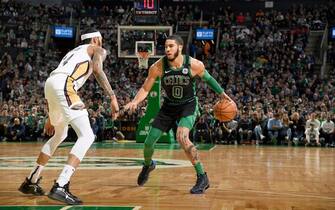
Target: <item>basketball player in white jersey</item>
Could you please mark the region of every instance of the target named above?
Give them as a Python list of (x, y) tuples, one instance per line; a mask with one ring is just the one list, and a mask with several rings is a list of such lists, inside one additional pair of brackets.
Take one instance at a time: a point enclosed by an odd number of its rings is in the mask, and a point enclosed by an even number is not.
[(58, 178), (55, 182), (48, 196), (49, 198), (63, 202), (72, 205), (82, 204), (82, 200), (70, 193), (69, 188), (69, 184), (70, 178), (93, 142), (95, 138), (89, 121), (88, 114), (84, 104), (76, 92), (81, 88), (92, 73), (95, 77), (100, 86), (104, 89), (111, 101), (112, 117), (114, 119), (118, 118), (119, 109), (118, 102), (109, 82), (103, 70), (103, 62), (106, 57), (106, 50), (102, 48), (102, 37), (99, 31), (85, 34), (81, 36), (82, 40), (90, 40), (89, 44), (81, 45), (67, 53), (58, 66), (50, 75), (45, 84), (45, 96), (48, 102), (49, 116), (45, 126), (46, 133), (53, 136), (46, 142), (41, 151), (35, 166), (29, 175), (22, 184), (19, 189), (23, 194), (44, 195), (44, 190), (38, 185), (41, 179), (40, 174), (50, 158), (54, 153), (59, 144), (67, 137), (69, 123), (77, 134), (78, 138), (68, 156), (67, 162)]

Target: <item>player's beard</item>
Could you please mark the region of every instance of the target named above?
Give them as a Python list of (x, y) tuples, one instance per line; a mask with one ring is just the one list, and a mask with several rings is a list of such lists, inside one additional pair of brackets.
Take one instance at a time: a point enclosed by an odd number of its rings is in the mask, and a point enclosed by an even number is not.
[(170, 59), (168, 58), (169, 61), (172, 62), (178, 57), (179, 53), (178, 49), (175, 54), (174, 53), (173, 58)]

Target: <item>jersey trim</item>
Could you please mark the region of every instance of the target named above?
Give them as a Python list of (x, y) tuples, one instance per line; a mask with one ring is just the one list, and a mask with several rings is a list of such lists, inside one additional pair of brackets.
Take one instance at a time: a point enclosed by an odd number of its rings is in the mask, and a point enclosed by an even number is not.
[(64, 94), (67, 101), (68, 106), (71, 107), (71, 105), (72, 105), (81, 101), (80, 97), (78, 96), (76, 91), (74, 87), (74, 81), (78, 80), (88, 74), (89, 70), (89, 61), (84, 61), (77, 64), (73, 72), (70, 76), (67, 77), (64, 88)]
[(89, 61), (87, 60), (82, 62), (81, 62), (77, 64), (73, 72), (70, 76), (71, 77), (75, 80), (78, 80), (83, 77), (89, 73)]
[(68, 76), (65, 83), (64, 90), (64, 94), (67, 101), (68, 106), (71, 107), (71, 105), (72, 105), (79, 102), (80, 101), (80, 97), (77, 94), (74, 88), (74, 83), (73, 85), (74, 79), (72, 77)]

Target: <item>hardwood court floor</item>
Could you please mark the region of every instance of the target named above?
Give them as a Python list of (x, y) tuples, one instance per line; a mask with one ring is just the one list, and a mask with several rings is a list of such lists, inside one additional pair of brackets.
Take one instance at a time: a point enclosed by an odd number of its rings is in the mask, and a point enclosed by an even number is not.
[[(114, 169), (86, 169), (84, 162), (72, 178), (70, 188), (72, 192), (83, 200), (85, 205), (95, 206), (141, 206), (141, 209), (190, 209), (241, 210), (245, 209), (274, 210), (308, 210), (335, 209), (335, 150), (331, 148), (277, 147), (231, 146), (224, 146), (220, 145), (208, 150), (200, 150), (200, 156), (209, 176), (211, 186), (204, 195), (190, 195), (189, 190), (195, 182), (195, 175), (194, 170), (189, 164), (181, 167), (164, 168), (161, 164), (152, 174), (145, 186), (137, 187), (136, 182), (140, 167), (127, 169), (118, 168)], [(38, 197), (23, 195), (17, 189), (25, 177), (29, 174), (31, 168), (23, 169), (16, 169), (10, 165), (6, 167), (6, 160), (10, 164), (22, 164), (33, 161), (41, 148), (41, 144), (35, 143), (0, 143), (0, 166), (0, 206), (11, 205), (17, 206), (30, 205), (36, 206), (57, 205), (63, 205), (44, 196)], [(101, 160), (95, 159), (98, 168), (110, 163), (108, 157), (122, 157), (139, 161), (142, 156), (142, 149), (119, 145), (118, 147), (103, 147), (93, 146), (86, 155), (88, 161), (90, 158), (105, 157)], [(171, 148), (155, 150), (154, 157), (159, 159), (186, 160), (183, 151)], [(42, 186), (48, 191), (62, 168), (55, 170), (44, 170), (43, 175)], [(55, 156), (66, 156), (71, 147), (66, 145), (57, 151)], [(15, 161), (15, 157), (24, 157)], [(128, 161), (128, 165), (134, 164)]]

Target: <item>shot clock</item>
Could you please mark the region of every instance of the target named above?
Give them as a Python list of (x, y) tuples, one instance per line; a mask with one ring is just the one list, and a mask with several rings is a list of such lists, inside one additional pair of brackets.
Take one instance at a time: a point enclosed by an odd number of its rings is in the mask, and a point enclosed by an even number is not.
[(158, 15), (159, 9), (159, 0), (135, 0), (134, 3), (134, 19), (136, 24), (145, 25), (157, 24), (159, 21)]

